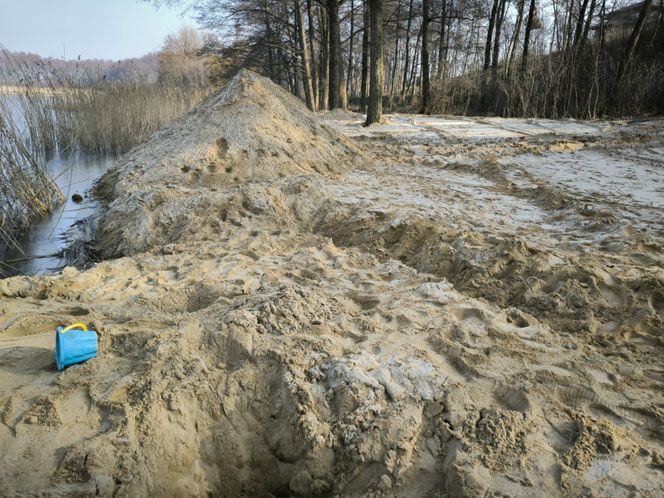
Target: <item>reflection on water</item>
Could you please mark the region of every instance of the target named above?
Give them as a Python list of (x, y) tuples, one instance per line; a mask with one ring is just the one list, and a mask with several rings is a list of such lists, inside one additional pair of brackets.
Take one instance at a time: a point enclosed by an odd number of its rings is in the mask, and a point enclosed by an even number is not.
[[(0, 277), (4, 274), (14, 275), (21, 274), (40, 274), (59, 270), (64, 264), (63, 260), (55, 256), (80, 234), (80, 228), (75, 223), (95, 213), (99, 208), (99, 203), (90, 197), (89, 191), (94, 183), (108, 168), (113, 162), (115, 158), (111, 156), (92, 156), (81, 154), (73, 154), (65, 159), (59, 158), (52, 160), (48, 165), (49, 171), (67, 199), (52, 214), (33, 224), (19, 240), (20, 248), (11, 248), (3, 255), (0, 249), (0, 271)], [(78, 203), (71, 198), (76, 194), (82, 197), (82, 202)]]

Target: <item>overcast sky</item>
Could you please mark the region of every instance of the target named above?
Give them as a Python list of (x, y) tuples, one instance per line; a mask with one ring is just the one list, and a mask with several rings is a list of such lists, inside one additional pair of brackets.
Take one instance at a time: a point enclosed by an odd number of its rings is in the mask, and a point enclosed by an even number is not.
[(62, 58), (64, 52), (67, 59), (74, 59), (80, 56), (85, 59), (118, 59), (138, 57), (159, 48), (166, 34), (176, 31), (183, 24), (192, 24), (190, 20), (180, 16), (180, 11), (163, 7), (158, 9), (138, 0), (0, 0), (0, 43), (10, 50), (36, 53), (40, 55)]

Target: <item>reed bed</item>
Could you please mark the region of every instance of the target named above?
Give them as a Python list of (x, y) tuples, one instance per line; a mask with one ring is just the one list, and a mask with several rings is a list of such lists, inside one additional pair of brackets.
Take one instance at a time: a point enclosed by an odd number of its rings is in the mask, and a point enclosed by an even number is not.
[[(26, 116), (22, 114), (22, 107), (28, 102), (37, 98), (36, 85), (15, 65), (6, 51), (0, 47), (0, 61), (5, 69), (0, 75), (0, 82), (4, 89), (12, 84), (21, 86), (21, 92), (4, 92), (0, 94), (0, 242), (20, 247), (15, 237), (18, 230), (23, 228), (52, 211), (64, 198), (54, 181), (50, 178), (41, 153), (42, 148), (38, 139), (32, 135), (30, 123)], [(41, 119), (36, 111), (30, 118)]]
[(39, 121), (44, 128), (37, 133), (43, 137), (55, 136), (55, 146), (60, 149), (76, 149), (90, 153), (121, 153), (144, 141), (157, 130), (193, 108), (197, 104), (210, 92), (208, 88), (191, 88), (135, 82), (101, 82), (95, 85), (82, 87), (70, 85), (63, 91), (53, 94), (50, 98), (53, 111), (53, 121)]
[(19, 68), (14, 68), (12, 81), (3, 85), (0, 80), (0, 97), (11, 98), (14, 109), (14, 121), (18, 121), (34, 153), (40, 155), (67, 154), (74, 151), (90, 153), (121, 153), (144, 141), (157, 130), (193, 108), (212, 90), (208, 87), (197, 87), (157, 84), (139, 81), (108, 81), (102, 77), (93, 83), (80, 84), (71, 76), (60, 74), (53, 68), (45, 64), (38, 66), (39, 71), (27, 73)]
[(154, 132), (191, 109), (210, 93), (210, 88), (163, 85), (139, 81), (107, 81), (103, 76), (94, 81), (63, 72), (46, 63), (37, 63), (28, 67), (16, 63), (10, 52), (0, 45), (0, 257), (2, 252), (2, 244), (19, 246), (15, 234), (52, 211), (65, 198), (50, 177), (46, 166), (51, 158), (58, 156), (62, 157), (74, 152), (119, 154), (146, 140)]

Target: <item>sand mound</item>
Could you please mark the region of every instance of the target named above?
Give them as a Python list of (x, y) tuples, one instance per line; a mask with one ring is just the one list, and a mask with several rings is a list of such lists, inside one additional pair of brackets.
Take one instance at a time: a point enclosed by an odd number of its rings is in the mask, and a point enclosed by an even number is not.
[[(119, 196), (137, 180), (141, 183), (157, 182), (199, 187), (215, 187), (251, 180), (257, 180), (312, 173), (335, 174), (348, 168), (358, 150), (349, 140), (322, 123), (297, 98), (269, 80), (250, 71), (243, 70), (222, 89), (206, 99), (197, 108), (167, 127), (155, 133), (150, 140), (135, 149), (122, 159), (123, 164), (112, 171), (111, 186)], [(102, 180), (102, 189), (108, 181)]]
[[(228, 145), (266, 143), (264, 124), (286, 126), (292, 99), (250, 73), (243, 73), (223, 92), (200, 107), (201, 124), (190, 115), (135, 152), (101, 183), (111, 202), (100, 229), (99, 247), (110, 254), (129, 254), (84, 271), (68, 268), (61, 275), (0, 279), (0, 495), (93, 496), (427, 496), (662, 496), (664, 376), (660, 361), (664, 312), (664, 283), (661, 236), (637, 230), (616, 204), (527, 178), (514, 168), (475, 158), (447, 167), (431, 146), (404, 145), (388, 162), (340, 172), (354, 149), (304, 111), (298, 136), (273, 140), (275, 165), (241, 153), (218, 159), (224, 173), (207, 171), (206, 147), (215, 146), (221, 128)], [(84, 321), (99, 332), (100, 357), (60, 373), (54, 369), (53, 330), (57, 324)], [(608, 206), (617, 206), (605, 224), (588, 223)], [(235, 135), (229, 120), (244, 123), (246, 134)], [(369, 149), (372, 157), (386, 153), (383, 142)], [(320, 151), (305, 146), (312, 137), (323, 142)], [(227, 166), (240, 173), (237, 180), (224, 172)], [(594, 211), (583, 208), (595, 198)]]
[[(614, 466), (632, 484), (654, 492), (663, 456), (648, 434), (658, 430), (659, 416), (636, 386), (647, 378), (627, 357), (608, 358), (588, 347), (574, 348), (547, 327), (516, 310), (502, 311), (456, 292), (449, 284), (390, 260), (381, 265), (374, 257), (356, 250), (340, 250), (327, 239), (293, 233), (254, 232), (239, 227), (216, 241), (174, 247), (174, 255), (142, 255), (105, 262), (83, 273), (71, 269), (57, 277), (8, 279), (0, 283), (2, 340), (14, 346), (0, 351), (0, 366), (8, 374), (0, 388), (1, 489), (11, 496), (38, 488), (55, 495), (282, 496), (474, 496), (499, 493), (510, 496), (529, 496), (536, 490), (575, 496), (590, 486), (612, 494)], [(52, 370), (51, 326), (59, 321), (86, 321), (99, 330), (101, 357), (60, 374)], [(605, 371), (634, 383), (629, 399), (611, 389)], [(591, 469), (610, 465), (597, 474)]]
[(217, 192), (248, 181), (257, 182), (297, 175), (321, 174), (333, 177), (355, 164), (359, 151), (349, 140), (324, 124), (296, 98), (269, 80), (243, 69), (227, 86), (207, 99), (194, 110), (171, 125), (154, 134), (149, 141), (133, 150), (99, 182), (97, 190), (110, 204), (98, 235), (100, 252), (107, 257), (144, 251), (159, 243), (159, 224), (180, 224), (179, 218), (187, 220), (197, 216), (209, 217), (209, 204), (225, 203), (214, 199)]

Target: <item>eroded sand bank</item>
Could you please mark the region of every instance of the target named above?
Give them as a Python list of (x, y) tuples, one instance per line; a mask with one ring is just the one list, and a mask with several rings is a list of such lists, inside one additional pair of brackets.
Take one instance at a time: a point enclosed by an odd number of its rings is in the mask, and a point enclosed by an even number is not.
[[(363, 129), (356, 114), (330, 113), (320, 123), (301, 103), (266, 80), (244, 71), (223, 91), (122, 159), (98, 186), (108, 205), (98, 232), (98, 250), (110, 259), (84, 272), (69, 267), (59, 276), (11, 278), (0, 282), (0, 494), (133, 496), (161, 494), (167, 496), (495, 496), (658, 496), (664, 493), (664, 368), (661, 359), (664, 306), (663, 236), (664, 128), (661, 122), (595, 123), (392, 116), (386, 124)], [(100, 332), (100, 357), (61, 373), (54, 371), (52, 336), (57, 323), (87, 321)]]

